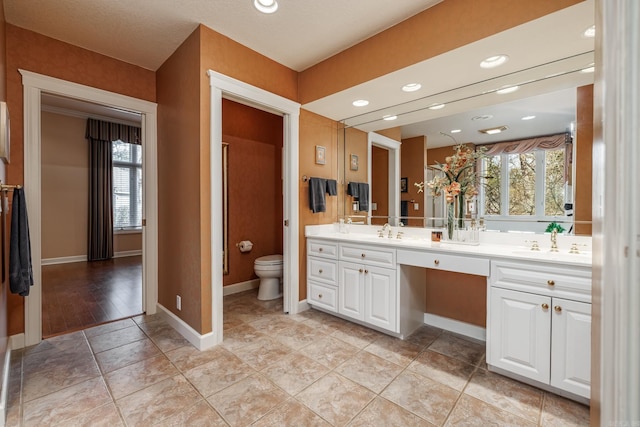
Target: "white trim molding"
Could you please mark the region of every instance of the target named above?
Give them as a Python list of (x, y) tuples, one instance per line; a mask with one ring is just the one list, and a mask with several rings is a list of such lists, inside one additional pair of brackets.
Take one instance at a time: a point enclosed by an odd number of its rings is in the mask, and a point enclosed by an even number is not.
[(424, 324), (432, 326), (451, 332), (452, 332), (485, 342), (486, 342), (486, 329), (481, 327), (456, 320), (428, 313), (424, 313)]
[(258, 288), (260, 283), (260, 279), (254, 279), (248, 281), (236, 283), (231, 285), (223, 286), (223, 292), (224, 296), (235, 294), (254, 289)]
[(41, 266), (50, 265), (63, 264), (70, 263), (83, 262), (87, 262), (87, 254), (83, 255), (71, 256), (62, 257), (46, 258), (41, 260)]
[(213, 345), (221, 343), (223, 339), (223, 270), (221, 261), (223, 257), (221, 236), (222, 232), (222, 190), (219, 184), (222, 164), (222, 99), (227, 98), (255, 108), (283, 116), (283, 149), (284, 153), (283, 172), (283, 218), (285, 223), (283, 229), (283, 301), (284, 311), (293, 314), (297, 313), (299, 296), (299, 269), (298, 265), (299, 251), (298, 183), (299, 121), (300, 104), (280, 96), (216, 72), (212, 70), (207, 71), (210, 80), (211, 110), (210, 122), (211, 206), (211, 261), (212, 313)]
[(214, 341), (214, 333), (212, 332), (201, 335), (185, 322), (159, 303), (157, 304), (158, 312), (164, 320), (186, 339), (195, 347), (200, 351), (208, 349), (216, 345)]
[(143, 309), (148, 314), (155, 314), (157, 301), (157, 244), (158, 240), (157, 207), (157, 104), (147, 101), (19, 69), (22, 78), (24, 103), (24, 184), (29, 212), (32, 262), (34, 282), (29, 296), (25, 298), (25, 345), (29, 346), (39, 343), (42, 337), (42, 323), (41, 254), (42, 245), (41, 222), (42, 213), (41, 200), (41, 92), (58, 95), (140, 113), (142, 118), (141, 127), (142, 131), (144, 190), (143, 216), (146, 220), (143, 235)]

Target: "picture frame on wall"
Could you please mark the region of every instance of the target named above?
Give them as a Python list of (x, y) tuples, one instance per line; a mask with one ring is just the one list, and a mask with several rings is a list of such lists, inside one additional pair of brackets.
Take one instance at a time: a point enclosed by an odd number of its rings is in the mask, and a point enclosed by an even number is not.
[(326, 162), (326, 150), (324, 146), (315, 145), (315, 163), (317, 164), (324, 165)]
[(401, 193), (404, 193), (408, 192), (408, 178), (406, 177), (400, 179), (400, 187)]
[(350, 169), (353, 171), (358, 171), (359, 166), (359, 162), (358, 155), (354, 154), (351, 154), (350, 163)]
[(10, 159), (10, 122), (9, 113), (6, 102), (0, 102), (0, 157), (5, 163), (9, 163)]

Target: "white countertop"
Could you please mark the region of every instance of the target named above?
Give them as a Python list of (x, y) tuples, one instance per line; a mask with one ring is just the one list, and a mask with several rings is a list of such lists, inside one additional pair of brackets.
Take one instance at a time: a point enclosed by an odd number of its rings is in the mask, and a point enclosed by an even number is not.
[[(392, 227), (393, 238), (379, 237), (377, 233), (381, 226), (358, 225), (350, 224), (348, 233), (342, 233), (338, 231), (338, 224), (305, 226), (305, 234), (306, 238), (322, 239), (357, 244), (365, 244), (411, 250), (421, 250), (427, 252), (458, 254), (473, 257), (511, 259), (515, 260), (545, 262), (567, 265), (584, 266), (591, 266), (592, 262), (591, 249), (591, 236), (557, 235), (558, 252), (550, 252), (550, 236), (541, 234), (480, 232), (480, 244), (473, 245), (445, 242), (431, 242), (431, 229), (412, 227)], [(578, 244), (580, 253), (575, 255), (568, 252), (573, 243)], [(537, 240), (541, 251), (532, 251), (530, 241)], [(395, 237), (398, 231), (402, 231), (403, 235), (400, 240)]]

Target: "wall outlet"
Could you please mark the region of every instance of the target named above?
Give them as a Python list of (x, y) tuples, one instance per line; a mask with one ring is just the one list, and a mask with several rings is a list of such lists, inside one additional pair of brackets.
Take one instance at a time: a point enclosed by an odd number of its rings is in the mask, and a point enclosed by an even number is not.
[(176, 295), (176, 306), (177, 310), (181, 310), (181, 297), (180, 295)]
[(415, 211), (419, 210), (419, 203), (414, 203), (414, 210), (417, 210)]

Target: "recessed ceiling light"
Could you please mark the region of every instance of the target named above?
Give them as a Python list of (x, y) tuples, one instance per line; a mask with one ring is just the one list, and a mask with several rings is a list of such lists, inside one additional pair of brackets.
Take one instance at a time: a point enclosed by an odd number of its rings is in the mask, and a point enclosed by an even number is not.
[(487, 115), (483, 115), (475, 116), (470, 119), (473, 121), (488, 120), (492, 118), (493, 118), (493, 116), (488, 114)]
[(586, 37), (592, 38), (595, 37), (595, 25), (594, 25), (590, 27), (583, 32), (583, 36)]
[(595, 70), (595, 64), (592, 63), (587, 67), (580, 70), (581, 73), (593, 73)]
[(395, 120), (397, 119), (397, 115), (385, 115), (384, 117), (383, 115), (383, 120), (390, 121)]
[(478, 130), (478, 132), (490, 135), (492, 135), (500, 133), (506, 130), (508, 128), (504, 125), (502, 126), (491, 128), (486, 129)]
[(403, 86), (402, 89), (405, 92), (414, 92), (420, 89), (421, 88), (421, 84), (419, 83), (410, 83)]
[(528, 115), (530, 116), (525, 116), (521, 118), (521, 120), (525, 120), (525, 121), (534, 119), (537, 116), (533, 115)]
[(428, 107), (429, 109), (433, 110), (437, 110), (441, 109), (445, 107), (445, 104), (439, 103), (441, 104), (434, 104)]
[(259, 11), (266, 14), (270, 14), (276, 12), (278, 8), (278, 4), (276, 0), (254, 0), (254, 7)]
[(497, 67), (503, 64), (507, 61), (509, 57), (507, 55), (501, 54), (499, 55), (495, 55), (487, 58), (483, 60), (480, 64), (481, 68), (488, 69)]
[(461, 129), (453, 129), (455, 130), (451, 130), (450, 133), (460, 133), (461, 131)]
[(500, 89), (499, 89), (495, 92), (498, 94), (505, 94), (512, 93), (518, 90), (520, 86), (516, 85), (511, 85), (513, 86), (505, 86)]
[(363, 107), (368, 105), (369, 103), (369, 101), (361, 99), (359, 100), (353, 101), (352, 105), (356, 106), (357, 107)]

